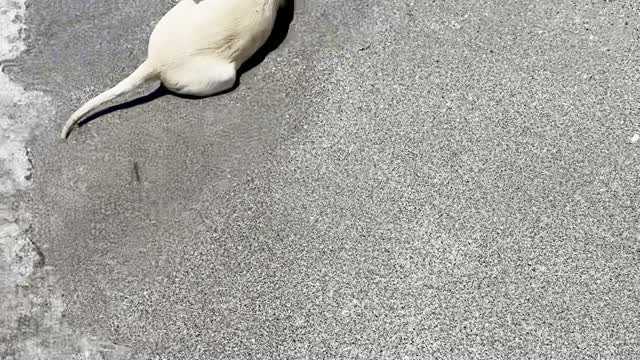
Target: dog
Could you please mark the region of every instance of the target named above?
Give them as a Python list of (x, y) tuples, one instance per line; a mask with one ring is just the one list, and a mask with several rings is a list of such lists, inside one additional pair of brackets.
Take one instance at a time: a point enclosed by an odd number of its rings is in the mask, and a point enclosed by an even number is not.
[(217, 94), (233, 87), (236, 81), (236, 72), (256, 51), (264, 45), (273, 29), (278, 9), (283, 6), (287, 0), (204, 0), (198, 3), (193, 0), (182, 0), (163, 16), (153, 30), (149, 40), (147, 59), (130, 75), (115, 86), (90, 100), (73, 113), (63, 127), (61, 138), (66, 139), (72, 129), (81, 119), (85, 115), (107, 102), (132, 91), (147, 82), (159, 80), (169, 90), (179, 94), (192, 96), (203, 97)]

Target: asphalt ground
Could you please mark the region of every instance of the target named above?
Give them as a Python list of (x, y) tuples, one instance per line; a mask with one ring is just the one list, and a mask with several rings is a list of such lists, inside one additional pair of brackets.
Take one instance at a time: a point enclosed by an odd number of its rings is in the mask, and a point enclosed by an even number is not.
[(66, 143), (57, 138), (64, 119), (84, 101), (123, 79), (143, 60), (152, 26), (173, 5), (168, 0), (48, 0), (29, 3), (30, 47), (11, 76), (53, 97), (58, 113), (32, 142), (33, 186), (26, 200), (33, 217), (33, 241), (41, 247), (64, 308), (61, 322), (74, 333), (93, 339), (92, 356), (117, 359), (640, 359), (640, 281), (639, 144), (631, 140), (640, 131), (639, 78), (640, 5), (635, 1), (338, 1), (297, 1), (290, 25), (285, 16), (271, 50), (242, 75), (238, 88), (222, 96), (193, 100), (155, 92), (152, 84), (131, 97), (148, 96), (94, 119), (72, 133)]

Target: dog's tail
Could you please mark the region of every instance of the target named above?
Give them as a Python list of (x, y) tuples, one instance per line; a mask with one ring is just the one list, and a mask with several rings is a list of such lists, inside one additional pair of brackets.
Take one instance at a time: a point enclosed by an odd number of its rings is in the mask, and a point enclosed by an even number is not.
[(72, 127), (77, 124), (82, 117), (83, 116), (105, 103), (115, 98), (128, 93), (132, 91), (141, 85), (147, 82), (158, 78), (158, 72), (155, 66), (148, 59), (143, 63), (130, 75), (112, 88), (91, 99), (70, 116), (63, 128), (61, 135), (64, 140), (67, 137)]

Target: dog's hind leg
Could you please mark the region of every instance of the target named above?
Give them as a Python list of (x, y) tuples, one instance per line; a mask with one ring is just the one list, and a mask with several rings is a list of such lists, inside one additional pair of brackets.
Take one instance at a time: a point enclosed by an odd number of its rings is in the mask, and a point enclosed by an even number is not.
[(217, 94), (233, 87), (236, 81), (236, 68), (234, 64), (229, 63), (225, 63), (213, 58), (205, 56), (199, 56), (193, 58), (176, 68), (165, 71), (162, 75), (162, 82), (165, 87), (179, 94), (203, 97)]

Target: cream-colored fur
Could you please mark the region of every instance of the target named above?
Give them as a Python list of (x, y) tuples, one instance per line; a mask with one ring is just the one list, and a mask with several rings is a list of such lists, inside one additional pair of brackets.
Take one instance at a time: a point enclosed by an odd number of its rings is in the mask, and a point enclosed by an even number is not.
[(206, 0), (196, 3), (192, 0), (180, 0), (158, 23), (150, 36), (147, 59), (128, 77), (112, 88), (90, 100), (70, 116), (62, 131), (62, 138), (66, 138), (72, 128), (82, 117), (108, 101), (130, 92), (147, 81), (160, 80), (166, 88), (180, 94), (202, 96), (212, 95), (231, 88), (235, 83), (237, 69), (264, 44), (272, 31), (278, 7), (284, 0)]

